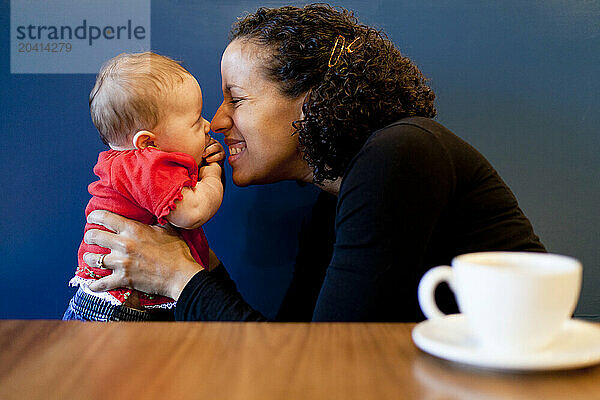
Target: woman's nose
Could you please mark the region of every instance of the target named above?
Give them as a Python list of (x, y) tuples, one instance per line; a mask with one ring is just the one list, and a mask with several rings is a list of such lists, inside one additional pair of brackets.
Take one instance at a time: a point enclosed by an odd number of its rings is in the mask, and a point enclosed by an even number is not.
[(218, 109), (213, 118), (210, 124), (212, 131), (216, 133), (227, 134), (227, 131), (229, 131), (233, 125), (233, 121), (229, 114), (228, 106), (225, 101), (224, 101)]

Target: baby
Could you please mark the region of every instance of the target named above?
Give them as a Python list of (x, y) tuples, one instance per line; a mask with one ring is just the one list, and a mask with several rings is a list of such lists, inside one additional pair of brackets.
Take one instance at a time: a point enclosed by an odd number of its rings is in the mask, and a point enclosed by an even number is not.
[[(203, 266), (208, 266), (208, 243), (201, 227), (215, 214), (221, 204), (223, 195), (222, 168), (219, 162), (226, 157), (222, 146), (209, 136), (210, 124), (202, 115), (202, 93), (196, 79), (174, 60), (149, 52), (135, 54), (121, 54), (108, 61), (101, 69), (90, 95), (90, 108), (92, 119), (103, 140), (111, 149), (99, 154), (94, 172), (100, 179), (88, 186), (92, 197), (85, 210), (86, 216), (93, 210), (105, 209), (146, 224), (170, 224), (180, 229), (180, 234), (188, 245), (195, 260)], [(173, 318), (172, 308), (175, 304), (174, 299), (143, 293), (125, 288), (97, 293), (87, 288), (90, 282), (109, 275), (112, 271), (103, 267), (103, 255), (97, 265), (89, 266), (82, 260), (85, 252), (108, 254), (111, 250), (94, 245), (89, 245), (82, 241), (78, 253), (78, 268), (69, 285), (79, 286), (62, 319), (101, 321), (130, 320), (168, 320)], [(85, 229), (106, 229), (98, 225), (86, 224)]]

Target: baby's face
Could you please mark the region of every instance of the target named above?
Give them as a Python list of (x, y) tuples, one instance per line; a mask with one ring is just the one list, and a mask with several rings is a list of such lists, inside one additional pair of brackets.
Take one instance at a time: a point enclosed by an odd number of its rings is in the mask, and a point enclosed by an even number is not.
[(193, 156), (197, 163), (201, 164), (203, 152), (209, 140), (210, 123), (202, 117), (202, 95), (200, 87), (195, 78), (190, 75), (182, 84), (177, 84), (170, 93), (165, 96), (164, 100), (165, 108), (163, 112), (164, 117), (153, 131), (156, 135), (155, 144), (160, 150), (170, 152), (182, 152)]

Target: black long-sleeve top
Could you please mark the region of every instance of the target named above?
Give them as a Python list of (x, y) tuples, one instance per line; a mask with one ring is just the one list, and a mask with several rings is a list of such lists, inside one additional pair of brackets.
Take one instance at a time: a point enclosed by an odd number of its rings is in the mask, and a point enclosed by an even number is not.
[[(463, 253), (500, 250), (544, 252), (545, 249), (518, 205), (516, 198), (487, 160), (471, 146), (441, 125), (427, 118), (414, 117), (401, 120), (372, 134), (345, 172), (337, 199), (324, 193), (319, 198), (313, 210), (313, 218), (302, 230), (293, 280), (276, 319), (290, 321), (418, 321), (424, 318), (418, 305), (417, 290), (419, 280), (428, 269), (437, 265), (448, 265), (453, 257)], [(247, 304), (221, 264), (213, 272), (201, 271), (195, 275), (183, 290), (176, 307), (176, 320), (225, 320), (262, 321), (267, 319)], [(446, 286), (435, 292), (441, 309), (451, 313), (457, 310), (453, 297)]]

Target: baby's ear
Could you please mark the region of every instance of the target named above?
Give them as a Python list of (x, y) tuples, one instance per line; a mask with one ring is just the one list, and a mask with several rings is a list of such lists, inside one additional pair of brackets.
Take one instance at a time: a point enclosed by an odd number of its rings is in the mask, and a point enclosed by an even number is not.
[(142, 149), (148, 147), (155, 147), (155, 136), (152, 132), (145, 130), (141, 130), (136, 133), (133, 138), (132, 141), (133, 146), (137, 149)]

